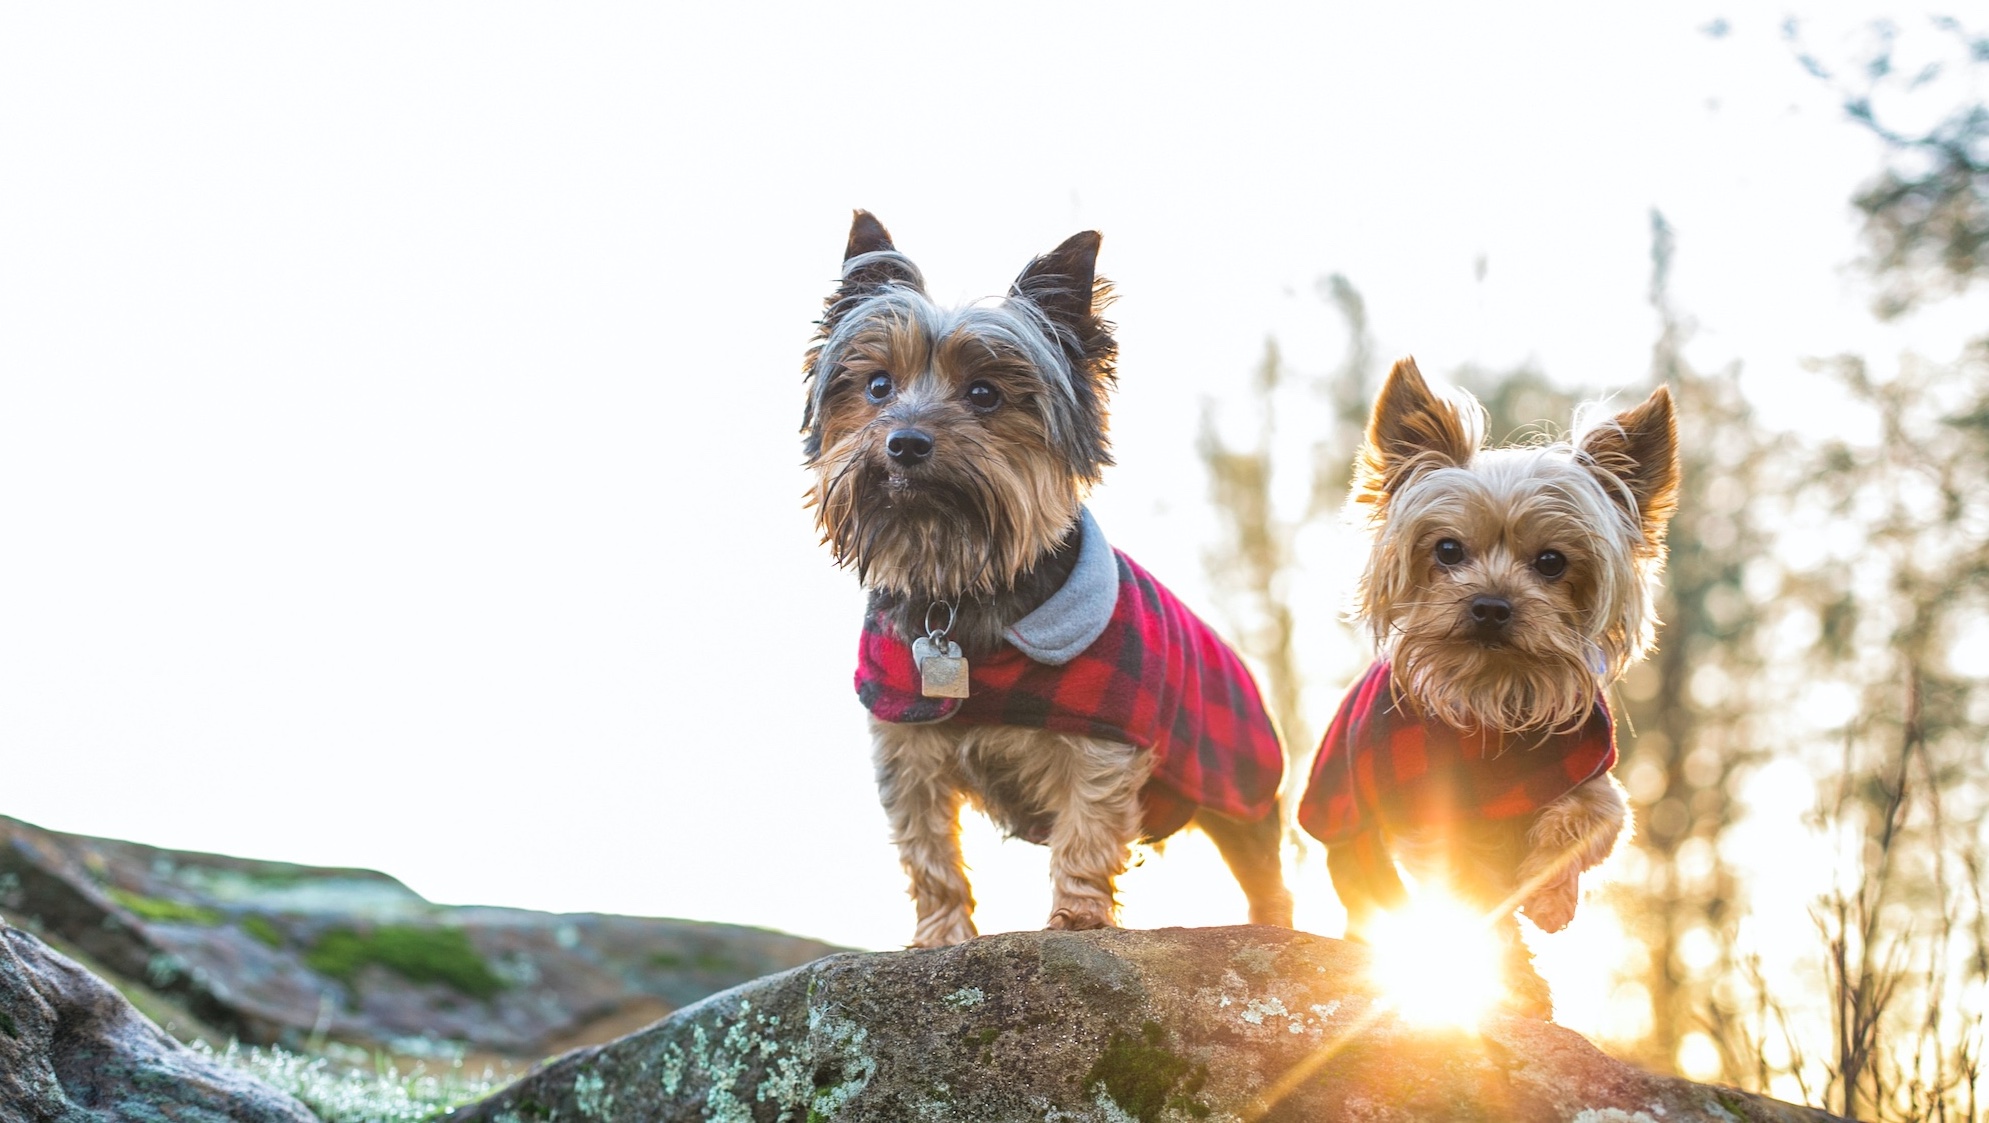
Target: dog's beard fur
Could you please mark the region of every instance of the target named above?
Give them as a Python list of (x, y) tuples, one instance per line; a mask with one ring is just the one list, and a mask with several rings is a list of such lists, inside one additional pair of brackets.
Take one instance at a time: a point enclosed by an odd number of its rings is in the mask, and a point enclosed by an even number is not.
[(883, 447), (892, 423), (881, 414), (849, 429), (843, 439), (824, 451), (810, 498), (823, 538), (839, 564), (854, 568), (864, 586), (906, 596), (927, 595), (943, 599), (988, 593), (1013, 584), (1022, 573), (1063, 541), (1076, 521), (1082, 492), (1064, 465), (1043, 456), (1013, 456), (1017, 441), (1033, 441), (1028, 420), (998, 427), (1026, 432), (1013, 437), (974, 417), (927, 425), (940, 451), (916, 480), (891, 473)]
[[(1455, 727), (1510, 731), (1573, 728), (1585, 718), (1602, 683), (1613, 680), (1641, 651), (1651, 634), (1649, 578), (1634, 561), (1635, 532), (1588, 469), (1575, 462), (1567, 446), (1479, 453), (1468, 466), (1427, 471), (1396, 494), (1376, 534), (1361, 605), (1382, 651), (1392, 660), (1398, 681), (1428, 714)], [(1512, 622), (1492, 647), (1473, 638), (1469, 606), (1476, 596), (1501, 596), (1511, 603)], [(1533, 570), (1533, 559), (1549, 548), (1567, 557), (1567, 571), (1554, 581)], [(1434, 559), (1436, 543), (1447, 537), (1463, 544), (1467, 560), (1452, 567)]]
[[(1373, 545), (1359, 588), (1356, 612), (1367, 623), (1401, 690), (1424, 715), (1458, 728), (1520, 733), (1572, 729), (1584, 721), (1599, 692), (1643, 656), (1654, 639), (1656, 586), (1664, 558), (1664, 528), (1674, 507), (1677, 483), (1676, 442), (1669, 396), (1662, 388), (1643, 404), (1569, 441), (1528, 448), (1481, 450), (1482, 413), (1473, 401), (1464, 408), (1431, 395), (1410, 359), (1397, 364), (1377, 402), (1351, 500), (1356, 511), (1365, 508)], [(1512, 622), (1492, 642), (1475, 634), (1469, 606), (1481, 595), (1508, 601)], [(1567, 569), (1555, 578), (1542, 575), (1533, 564), (1545, 549), (1564, 555)], [(1463, 545), (1463, 562), (1439, 564), (1434, 547), (1446, 537)]]
[[(804, 420), (805, 445), (814, 480), (809, 497), (822, 538), (839, 564), (855, 569), (866, 588), (908, 602), (995, 597), (1012, 590), (1069, 540), (1084, 496), (1108, 462), (1104, 400), (1114, 376), (1115, 344), (1098, 311), (1109, 298), (1109, 284), (1095, 277), (1096, 234), (1080, 234), (1028, 266), (1002, 302), (945, 309), (928, 299), (917, 267), (895, 250), (881, 224), (859, 212), (843, 273), (806, 364), (812, 390)], [(913, 426), (933, 440), (930, 460), (910, 467), (894, 463), (885, 447), (891, 433)], [(979, 382), (999, 393), (999, 405), (989, 411), (972, 406), (967, 391)], [(872, 401), (865, 388), (879, 374), (892, 378), (892, 391), (884, 401)]]
[[(1432, 394), (1411, 359), (1396, 363), (1379, 395), (1356, 468), (1349, 508), (1364, 513), (1372, 544), (1355, 605), (1392, 667), (1397, 689), (1422, 716), (1462, 729), (1514, 734), (1508, 747), (1528, 749), (1545, 733), (1580, 726), (1602, 690), (1649, 649), (1655, 630), (1655, 591), (1678, 485), (1677, 438), (1669, 392), (1660, 386), (1645, 402), (1567, 441), (1526, 448), (1482, 450), (1483, 412), (1475, 402), (1451, 403)], [(1534, 969), (1511, 909), (1515, 903), (1545, 931), (1558, 931), (1575, 916), (1582, 873), (1606, 859), (1626, 827), (1627, 807), (1612, 777), (1593, 777), (1526, 820), (1467, 820), (1389, 831), (1389, 846), (1412, 865), (1432, 869), (1473, 906), (1498, 910), (1491, 929), (1504, 946), (1502, 972), (1509, 1002), (1540, 1017), (1552, 1014), (1550, 989)], [(1354, 867), (1351, 848), (1332, 847), (1328, 862), (1351, 918), (1370, 916), (1403, 890)], [(1540, 563), (1550, 549), (1565, 560), (1564, 570)]]

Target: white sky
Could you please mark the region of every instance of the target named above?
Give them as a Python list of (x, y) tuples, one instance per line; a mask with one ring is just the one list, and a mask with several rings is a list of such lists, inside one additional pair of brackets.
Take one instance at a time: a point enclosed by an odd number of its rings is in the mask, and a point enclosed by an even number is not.
[[(1121, 286), (1118, 463), (1093, 503), (1113, 540), (1204, 608), (1205, 486), (1190, 452), (1200, 400), (1236, 394), (1270, 334), (1302, 372), (1328, 368), (1340, 344), (1315, 280), (1338, 270), (1365, 292), (1384, 356), (1415, 351), (1427, 372), (1533, 360), (1557, 377), (1594, 386), (1636, 381), (1649, 362), (1648, 209), (1662, 207), (1679, 232), (1676, 298), (1702, 324), (1695, 357), (1744, 361), (1768, 411), (1796, 423), (1820, 416), (1802, 355), (1946, 340), (1970, 321), (1955, 312), (1881, 330), (1866, 317), (1848, 198), (1879, 156), (1779, 40), (1782, 9), (1692, 2), (1667, 5), (1246, 6), (848, 5), (0, 4), (0, 810), (46, 826), (174, 846), (390, 871), (435, 900), (728, 919), (875, 947), (907, 939), (912, 919), (872, 786), (861, 712), (849, 687), (861, 594), (818, 546), (801, 506), (799, 361), (856, 205), (876, 210), (946, 299), (997, 293), (1028, 258), (1084, 227), (1106, 232), (1101, 269)], [(1134, 922), (1231, 923), (1243, 914), (1204, 846), (1182, 845), (1128, 879)], [(971, 835), (985, 928), (1034, 926), (1047, 909), (1040, 850)], [(1301, 914), (1328, 927), (1331, 896), (1314, 876)], [(1350, 666), (1315, 668), (1327, 704)], [(1836, 12), (1821, 47), (1860, 18)]]

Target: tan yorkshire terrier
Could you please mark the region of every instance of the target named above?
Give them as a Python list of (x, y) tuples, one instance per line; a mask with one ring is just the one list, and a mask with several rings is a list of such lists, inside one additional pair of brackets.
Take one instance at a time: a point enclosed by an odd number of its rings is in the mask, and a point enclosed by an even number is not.
[(870, 713), (878, 787), (917, 911), (914, 947), (946, 946), (974, 938), (973, 899), (958, 838), (962, 804), (976, 806), (1008, 834), (1049, 846), (1052, 889), (1049, 928), (1092, 929), (1117, 923), (1116, 883), (1139, 839), (1157, 840), (1192, 823), (1210, 834), (1245, 892), (1252, 922), (1290, 926), (1293, 906), (1282, 877), (1277, 799), (1283, 754), (1254, 682), (1236, 655), (1148, 573), (1110, 546), (1081, 500), (1109, 462), (1105, 402), (1115, 376), (1116, 344), (1101, 311), (1110, 287), (1094, 274), (1100, 235), (1082, 232), (1028, 264), (1002, 300), (947, 309), (930, 300), (919, 272), (873, 215), (856, 212), (841, 273), (805, 363), (809, 392), (802, 426), (816, 522), (839, 564), (853, 568), (870, 594), (859, 650), (856, 691)]
[(1679, 483), (1675, 419), (1668, 389), (1564, 442), (1525, 447), (1481, 449), (1484, 412), (1473, 400), (1456, 403), (1434, 396), (1410, 358), (1396, 363), (1379, 394), (1356, 467), (1349, 509), (1364, 513), (1372, 541), (1355, 608), (1377, 645), (1378, 660), (1348, 694), (1321, 745), (1300, 810), (1300, 825), (1328, 846), (1328, 866), (1353, 939), (1365, 939), (1378, 915), (1407, 903), (1397, 860), (1422, 884), (1440, 885), (1483, 916), (1501, 943), (1507, 1005), (1534, 1016), (1551, 1017), (1551, 996), (1519, 934), (1515, 907), (1546, 932), (1560, 931), (1576, 914), (1581, 874), (1605, 860), (1627, 828), (1627, 800), (1609, 772), (1617, 757), (1604, 691), (1653, 645), (1657, 587)]

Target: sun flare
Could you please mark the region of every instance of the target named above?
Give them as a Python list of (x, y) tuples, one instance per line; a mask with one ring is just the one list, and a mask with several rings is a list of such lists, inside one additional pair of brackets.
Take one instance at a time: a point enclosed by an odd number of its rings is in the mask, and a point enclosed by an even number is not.
[(1449, 896), (1426, 892), (1403, 909), (1378, 917), (1370, 930), (1372, 977), (1382, 990), (1384, 1002), (1406, 1020), (1419, 1025), (1474, 1028), (1501, 998), (1499, 948), (1487, 930), (1486, 919)]

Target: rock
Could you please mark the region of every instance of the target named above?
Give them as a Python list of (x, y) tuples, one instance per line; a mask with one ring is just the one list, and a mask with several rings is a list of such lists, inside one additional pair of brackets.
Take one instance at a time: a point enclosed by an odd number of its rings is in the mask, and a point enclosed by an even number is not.
[(176, 1123), (317, 1123), (311, 1112), (290, 1096), (178, 1043), (139, 1013), (111, 987), (26, 932), (0, 924), (0, 1120), (45, 1123), (100, 1123), (172, 1120)]
[(993, 936), (943, 950), (839, 955), (716, 995), (640, 1032), (551, 1061), (504, 1091), (450, 1115), (451, 1123), (670, 1121), (836, 1123), (867, 1121), (1270, 1121), (1551, 1120), (1557, 1123), (1664, 1123), (1827, 1120), (1832, 1116), (1734, 1090), (1649, 1074), (1607, 1057), (1570, 1030), (1512, 1015), (1493, 1015), (1477, 1033), (1415, 1029), (1380, 1007), (1365, 975), (1366, 953), (1355, 945), (1281, 929), (1236, 927), (1078, 933), (1036, 932)]
[(66, 941), (121, 984), (155, 991), (205, 1024), (248, 1043), (299, 1046), (318, 1036), (393, 1049), (416, 1049), (437, 1041), (490, 1054), (530, 1059), (627, 1030), (715, 991), (843, 949), (817, 941), (740, 926), (588, 914), (554, 915), (522, 909), (436, 906), (386, 874), (193, 853), (49, 831), (0, 816), (0, 909), (23, 925)]

